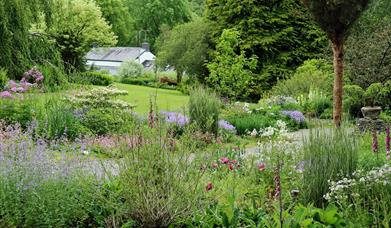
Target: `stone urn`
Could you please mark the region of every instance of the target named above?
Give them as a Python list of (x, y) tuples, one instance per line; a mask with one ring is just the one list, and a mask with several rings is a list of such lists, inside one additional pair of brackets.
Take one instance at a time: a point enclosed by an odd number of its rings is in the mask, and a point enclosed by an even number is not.
[(363, 107), (362, 106), (361, 111), (364, 117), (365, 118), (373, 120), (377, 120), (381, 112), (382, 108), (378, 106), (373, 107), (369, 106), (365, 107)]

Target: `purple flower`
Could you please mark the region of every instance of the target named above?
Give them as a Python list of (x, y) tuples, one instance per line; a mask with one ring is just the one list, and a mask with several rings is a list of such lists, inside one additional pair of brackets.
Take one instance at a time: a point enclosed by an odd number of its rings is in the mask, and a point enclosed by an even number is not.
[(219, 127), (220, 128), (233, 132), (237, 131), (236, 130), (236, 128), (228, 122), (224, 120), (220, 120), (218, 123)]
[(2, 91), (4, 92), (0, 92), (0, 97), (3, 98), (13, 98), (12, 94), (8, 91)]
[(164, 116), (167, 123), (171, 123), (176, 124), (182, 127), (187, 124), (189, 123), (189, 121), (187, 117), (179, 113), (173, 112), (169, 112), (163, 111), (159, 113)]
[(302, 112), (298, 111), (293, 111), (285, 110), (281, 112), (282, 114), (287, 116), (291, 119), (297, 122), (297, 123), (301, 123), (305, 121), (305, 118)]

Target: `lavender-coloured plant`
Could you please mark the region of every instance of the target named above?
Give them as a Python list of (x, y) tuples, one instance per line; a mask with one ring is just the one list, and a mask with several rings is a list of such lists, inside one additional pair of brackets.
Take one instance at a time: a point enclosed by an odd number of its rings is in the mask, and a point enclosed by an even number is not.
[(305, 121), (305, 117), (302, 112), (298, 111), (293, 111), (285, 110), (280, 112), (282, 113), (282, 114), (289, 117), (291, 119), (298, 123), (303, 123)]
[(220, 120), (218, 123), (220, 129), (222, 129), (232, 132), (236, 132), (236, 130), (235, 126), (234, 126), (227, 121), (225, 120)]
[(159, 113), (165, 118), (165, 122), (172, 124), (178, 125), (178, 126), (182, 127), (188, 124), (189, 123), (189, 119), (184, 115), (179, 113), (173, 112), (172, 112), (163, 111)]

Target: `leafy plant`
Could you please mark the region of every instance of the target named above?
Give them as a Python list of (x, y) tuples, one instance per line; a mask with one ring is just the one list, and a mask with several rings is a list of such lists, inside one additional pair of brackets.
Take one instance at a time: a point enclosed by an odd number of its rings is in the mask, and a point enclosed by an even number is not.
[(142, 76), (144, 69), (143, 65), (135, 61), (126, 61), (122, 63), (118, 71), (118, 75), (121, 77), (121, 80), (125, 80), (129, 78), (136, 78)]
[(5, 68), (0, 68), (0, 91), (2, 91), (5, 87), (7, 84), (9, 79), (8, 78), (7, 74), (7, 70), (3, 69)]
[(111, 76), (103, 72), (99, 72), (90, 71), (88, 72), (79, 73), (78, 75), (79, 79), (76, 81), (79, 83), (91, 85), (103, 86), (107, 86), (111, 85), (114, 81), (114, 77)]
[(344, 94), (345, 92), (344, 101), (344, 107), (347, 112), (353, 117), (357, 117), (361, 115), (361, 109), (364, 105), (363, 99), (365, 91), (359, 86), (355, 85), (348, 85), (344, 86)]
[(309, 94), (311, 90), (315, 89), (325, 94), (331, 94), (332, 88), (332, 81), (333, 69), (332, 64), (323, 59), (312, 59), (304, 62), (301, 66), (297, 68), (293, 76), (284, 80), (279, 80), (276, 85), (272, 89), (272, 93), (275, 95), (283, 95), (288, 96), (297, 97), (301, 95)]
[(218, 125), (220, 110), (220, 101), (216, 94), (208, 92), (208, 91), (201, 87), (194, 89), (190, 92), (189, 111), (190, 123), (196, 125), (198, 130), (205, 133), (208, 132), (217, 135), (218, 131)]
[(172, 138), (167, 137), (162, 128), (158, 126), (158, 129), (146, 130), (138, 130), (134, 132), (139, 141), (139, 145), (129, 150), (123, 151), (124, 155), (124, 160), (119, 163), (120, 169), (119, 178), (120, 176), (121, 195), (123, 196), (124, 202), (129, 208), (129, 214), (142, 226), (168, 226), (174, 222), (185, 218), (193, 213), (193, 209), (201, 207), (201, 198), (203, 187), (198, 185), (202, 174), (199, 170), (199, 163), (194, 160), (190, 162), (189, 157), (191, 153), (195, 152), (195, 147), (189, 146), (184, 148), (180, 147), (176, 148), (173, 143)]

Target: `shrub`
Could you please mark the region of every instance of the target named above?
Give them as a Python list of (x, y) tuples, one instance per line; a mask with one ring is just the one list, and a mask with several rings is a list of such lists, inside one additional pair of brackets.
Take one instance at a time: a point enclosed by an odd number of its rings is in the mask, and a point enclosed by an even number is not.
[(220, 101), (216, 94), (209, 92), (203, 88), (199, 87), (191, 91), (189, 105), (190, 123), (195, 124), (199, 130), (205, 133), (208, 132), (217, 135), (218, 131), (218, 125), (220, 109)]
[(350, 116), (355, 117), (361, 116), (361, 109), (364, 105), (364, 104), (363, 100), (365, 91), (359, 86), (355, 85), (348, 85), (344, 86), (344, 100), (343, 100), (345, 111), (349, 113)]
[(164, 129), (159, 129), (155, 130), (137, 132), (137, 138), (148, 144), (142, 144), (130, 150), (123, 151), (125, 156), (124, 160), (119, 163), (120, 169), (120, 175), (121, 195), (128, 206), (131, 217), (137, 221), (139, 226), (146, 227), (167, 227), (177, 221), (182, 220), (193, 213), (193, 209), (202, 208), (201, 198), (204, 187), (199, 185), (202, 172), (199, 172), (199, 164), (196, 160), (190, 159), (190, 155), (196, 148), (189, 146), (175, 148), (172, 138), (165, 137)]
[(36, 68), (40, 71), (41, 71), (44, 77), (43, 83), (44, 89), (51, 92), (56, 91), (60, 89), (62, 89), (68, 85), (68, 79), (65, 73), (64, 74), (64, 69), (60, 68), (60, 67), (49, 64), (44, 64), (46, 65), (40, 65)]
[(367, 89), (364, 94), (365, 101), (365, 105), (368, 106), (373, 106), (382, 105), (383, 101), (382, 93), (381, 92), (383, 88), (383, 85), (380, 83), (372, 83)]
[(36, 110), (37, 99), (33, 98), (27, 95), (24, 99), (17, 98), (11, 99), (0, 99), (0, 120), (5, 121), (6, 124), (19, 124), (25, 130), (32, 121), (33, 121), (36, 116), (35, 108)]
[(321, 92), (325, 94), (331, 94), (333, 82), (332, 83), (333, 75), (333, 66), (325, 60), (321, 59), (312, 59), (304, 62), (303, 65), (297, 68), (295, 73), (292, 77), (285, 80), (281, 80), (277, 82), (277, 85), (273, 87), (272, 92), (273, 95), (280, 95), (291, 96), (296, 97), (301, 95), (310, 93), (310, 90), (315, 88)]
[(88, 85), (107, 86), (111, 85), (114, 81), (114, 77), (110, 75), (103, 72), (91, 71), (87, 71), (89, 72), (84, 72), (74, 73), (72, 76), (72, 82), (79, 84)]
[(4, 89), (7, 84), (9, 80), (8, 76), (7, 75), (7, 71), (5, 69), (1, 68), (0, 69), (0, 92)]
[(298, 101), (299, 103), (303, 108), (305, 113), (310, 116), (315, 117), (320, 117), (324, 111), (330, 108), (332, 108), (332, 103), (331, 99), (322, 92), (316, 89), (311, 89), (309, 93), (306, 95), (302, 95), (298, 97)]
[(234, 125), (239, 135), (243, 135), (247, 134), (247, 132), (254, 130), (252, 129), (260, 130), (258, 129), (263, 129), (270, 126), (275, 126), (277, 120), (273, 117), (262, 114), (241, 114), (239, 115), (231, 116), (227, 118), (228, 121), (233, 125)]
[(122, 79), (127, 78), (131, 78), (138, 77), (142, 76), (144, 69), (143, 65), (135, 61), (127, 61), (122, 63), (118, 71), (118, 74)]
[(304, 164), (302, 190), (302, 197), (305, 202), (313, 203), (319, 206), (324, 203), (323, 196), (327, 193), (329, 185), (328, 182), (336, 180), (340, 175), (349, 176), (355, 171), (358, 160), (358, 152), (357, 154), (358, 144), (355, 135), (344, 128), (335, 130), (333, 129), (326, 130), (322, 128), (321, 130), (311, 130), (308, 139), (305, 139), (303, 143), (303, 160)]
[(112, 134), (125, 133), (132, 128), (133, 120), (134, 120), (133, 115), (131, 112), (125, 110), (123, 111), (114, 109), (106, 108), (100, 108), (98, 109), (94, 108), (89, 110), (83, 114), (81, 122), (83, 126), (90, 130), (90, 131), (96, 135), (103, 135)]
[(155, 78), (145, 77), (139, 77), (135, 78), (127, 77), (126, 78), (122, 78), (121, 81), (122, 83), (135, 85), (150, 86), (154, 86), (156, 84), (156, 80)]

